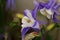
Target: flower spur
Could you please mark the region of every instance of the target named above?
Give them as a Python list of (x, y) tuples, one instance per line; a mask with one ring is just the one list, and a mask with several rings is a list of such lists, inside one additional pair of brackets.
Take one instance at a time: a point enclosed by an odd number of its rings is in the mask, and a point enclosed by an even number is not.
[(39, 24), (32, 16), (32, 15), (29, 10), (25, 10), (25, 12), (27, 16), (24, 16), (22, 19), (22, 31), (21, 29), (22, 35), (22, 40), (24, 40), (24, 37), (27, 31), (31, 28), (35, 31), (38, 32), (40, 30), (39, 25)]

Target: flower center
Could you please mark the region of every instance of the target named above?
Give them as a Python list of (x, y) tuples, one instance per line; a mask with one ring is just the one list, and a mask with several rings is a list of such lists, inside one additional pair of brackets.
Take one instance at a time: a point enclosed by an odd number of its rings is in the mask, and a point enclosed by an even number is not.
[(28, 19), (24, 19), (28, 22), (26, 23), (30, 23), (32, 21)]

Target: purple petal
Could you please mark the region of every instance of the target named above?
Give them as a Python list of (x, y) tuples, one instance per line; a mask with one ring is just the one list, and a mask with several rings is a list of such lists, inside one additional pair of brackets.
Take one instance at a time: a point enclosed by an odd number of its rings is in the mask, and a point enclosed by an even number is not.
[(52, 9), (53, 7), (56, 3), (56, 0), (53, 0), (53, 2), (51, 6)]
[(24, 10), (24, 15), (28, 17), (26, 13), (26, 10)]
[[(30, 16), (28, 15), (26, 14), (30, 13), (33, 14), (27, 9), (25, 10), (24, 11), (24, 15), (28, 17)], [(31, 16), (33, 15), (29, 15)]]
[(48, 4), (46, 6), (48, 9), (53, 7), (55, 5), (56, 1), (57, 0), (49, 0)]
[(39, 4), (36, 0), (34, 0), (33, 5), (34, 3), (34, 8), (31, 13), (32, 13), (33, 18), (36, 19), (36, 15)]
[(39, 9), (41, 9), (45, 7), (46, 3), (40, 2), (39, 5)]
[(54, 9), (58, 9), (60, 7), (60, 3), (58, 4), (54, 7)]
[(34, 19), (36, 19), (36, 15), (37, 11), (38, 8), (34, 8), (32, 11), (32, 15)]
[(34, 6), (35, 7), (33, 8), (38, 7), (39, 3), (35, 0), (33, 2)]
[(27, 28), (22, 29), (21, 33), (22, 35), (22, 40), (24, 40), (25, 35), (26, 33), (30, 28), (27, 27)]

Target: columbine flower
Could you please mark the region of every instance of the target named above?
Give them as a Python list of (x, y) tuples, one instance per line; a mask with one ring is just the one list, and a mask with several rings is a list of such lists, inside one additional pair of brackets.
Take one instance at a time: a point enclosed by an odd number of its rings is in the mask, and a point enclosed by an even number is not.
[(47, 2), (40, 2), (38, 8), (39, 9), (41, 14), (45, 16), (49, 19), (53, 19), (53, 21), (57, 23), (59, 21), (56, 17), (57, 15), (60, 16), (60, 13), (59, 15), (57, 8), (58, 10), (58, 6), (59, 8), (60, 6), (59, 2), (58, 4), (56, 0), (50, 0)]
[(56, 1), (54, 0), (49, 0), (49, 3), (40, 3), (40, 8), (42, 5), (42, 9), (40, 9), (41, 14), (45, 16), (49, 19), (53, 18), (53, 13), (54, 15), (53, 8), (54, 6)]
[(22, 18), (22, 31), (21, 29), (22, 35), (22, 40), (24, 40), (24, 37), (27, 31), (31, 28), (37, 32), (38, 32), (40, 28), (39, 29), (39, 24), (34, 18), (32, 14), (33, 14), (33, 11), (32, 13), (30, 12), (32, 11), (28, 10), (23, 11), (25, 12), (25, 16)]
[[(35, 7), (32, 11), (28, 10), (29, 9), (24, 10), (24, 15), (25, 15), (22, 19), (22, 31), (21, 29), (22, 35), (22, 40), (24, 40), (25, 35), (29, 30), (31, 27), (35, 32), (39, 32), (40, 28), (39, 29), (39, 24), (36, 19), (36, 14), (37, 8), (38, 6), (36, 2), (34, 2), (34, 7)], [(36, 4), (35, 5), (35, 3), (36, 3)], [(37, 6), (36, 7), (36, 5), (37, 5)]]
[(14, 0), (6, 0), (6, 10), (13, 9), (11, 10), (15, 10), (15, 5)]

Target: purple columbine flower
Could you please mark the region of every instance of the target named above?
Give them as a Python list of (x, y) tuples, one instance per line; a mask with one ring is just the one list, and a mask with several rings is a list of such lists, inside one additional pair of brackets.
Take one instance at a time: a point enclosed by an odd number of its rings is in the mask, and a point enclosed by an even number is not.
[[(22, 19), (22, 27), (21, 32), (22, 36), (22, 40), (24, 40), (25, 34), (30, 30), (28, 29), (32, 29), (36, 32), (39, 32), (40, 29), (38, 21), (36, 19), (36, 14), (37, 8), (38, 6), (36, 2), (34, 0), (34, 4), (35, 8), (31, 11), (27, 9), (25, 10), (24, 11), (24, 15), (25, 15)], [(36, 3), (36, 4), (35, 5), (35, 3)], [(36, 7), (36, 5), (37, 5), (37, 6)]]
[(16, 4), (15, 6), (15, 1), (13, 0), (6, 0), (6, 10), (12, 9), (10, 10), (15, 10)]
[(59, 17), (60, 15), (57, 9), (60, 7), (60, 3), (57, 2), (57, 0), (48, 0), (48, 2), (41, 2), (37, 4), (39, 4), (38, 9), (39, 9), (41, 14), (45, 16), (49, 19), (51, 19), (55, 22), (58, 23), (60, 21), (56, 18), (57, 14)]

